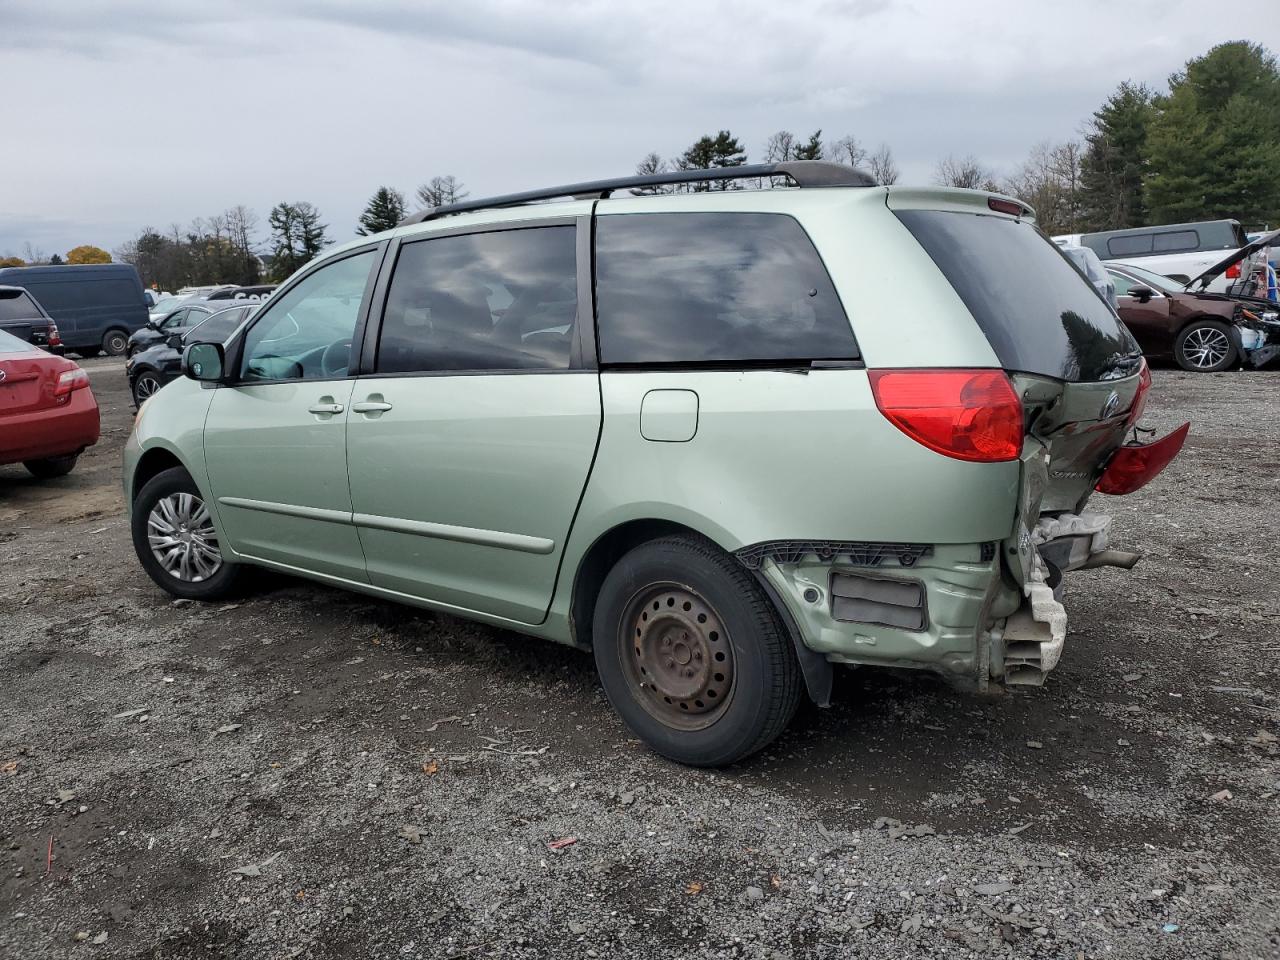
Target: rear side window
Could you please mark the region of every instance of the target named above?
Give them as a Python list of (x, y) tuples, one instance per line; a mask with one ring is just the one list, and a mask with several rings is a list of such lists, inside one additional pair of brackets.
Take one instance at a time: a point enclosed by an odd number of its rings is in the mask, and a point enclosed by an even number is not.
[(1072, 265), (1063, 253), (1031, 224), (996, 216), (925, 210), (903, 210), (895, 213), (941, 270), (981, 328), (1005, 369), (1077, 381), (1103, 380), (1134, 373), (1130, 361), (1140, 355), (1137, 344), (1093, 286)]
[(609, 214), (598, 218), (596, 229), (596, 286), (601, 362), (618, 364), (721, 363), (856, 359), (859, 355), (849, 322), (819, 255), (799, 223), (787, 215), (752, 213)]
[(1118, 257), (1152, 253), (1153, 248), (1152, 237), (1149, 233), (1138, 235), (1113, 237), (1107, 241), (1109, 255)]
[(1198, 250), (1200, 246), (1200, 240), (1196, 230), (1159, 233), (1155, 234), (1153, 240), (1153, 251), (1158, 252), (1193, 251)]
[(21, 292), (16, 293), (0, 291), (0, 322), (27, 319), (42, 318), (43, 314), (27, 293)]
[(573, 225), (540, 227), (436, 238), (402, 245), (390, 284), (381, 329), (376, 368), (379, 373), (569, 368), (577, 313), (576, 231)]

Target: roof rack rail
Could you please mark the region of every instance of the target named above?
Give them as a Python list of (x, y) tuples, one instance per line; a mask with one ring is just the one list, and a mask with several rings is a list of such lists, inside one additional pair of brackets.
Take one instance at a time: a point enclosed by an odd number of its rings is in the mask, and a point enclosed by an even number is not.
[(462, 201), (427, 209), (406, 218), (399, 225), (417, 224), (454, 214), (484, 209), (510, 207), (546, 200), (572, 197), (576, 199), (606, 199), (617, 190), (702, 182), (786, 176), (800, 187), (869, 187), (879, 185), (874, 177), (864, 171), (840, 164), (821, 161), (788, 161), (775, 163), (742, 165), (734, 167), (688, 170), (599, 180), (504, 195), (483, 199)]

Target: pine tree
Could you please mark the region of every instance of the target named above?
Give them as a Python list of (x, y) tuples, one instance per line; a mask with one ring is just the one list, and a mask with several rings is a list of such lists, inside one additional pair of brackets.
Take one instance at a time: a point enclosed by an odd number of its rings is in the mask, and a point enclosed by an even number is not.
[[(747, 159), (745, 150), (737, 139), (727, 130), (720, 130), (715, 137), (705, 135), (689, 147), (677, 162), (679, 169), (685, 170), (727, 168), (739, 166), (745, 164)], [(694, 183), (691, 188), (696, 192), (702, 192), (714, 189), (720, 190), (737, 189), (737, 185), (731, 180), (717, 180), (717, 181)]]
[(824, 152), (821, 140), (821, 128), (812, 134), (806, 143), (797, 145), (793, 152), (794, 158), (798, 160), (821, 160)]
[(373, 195), (359, 219), (359, 225), (356, 230), (357, 234), (363, 236), (374, 234), (394, 228), (406, 216), (406, 204), (404, 196), (398, 191), (381, 185)]
[(309, 202), (298, 202), (293, 205), (298, 223), (298, 233), (301, 251), (307, 261), (312, 259), (331, 243), (326, 233), (327, 225), (320, 222), (320, 211)]
[(1123, 228), (1146, 225), (1148, 215), (1144, 196), (1145, 162), (1148, 128), (1155, 113), (1152, 92), (1143, 85), (1124, 81), (1093, 115), (1081, 164), (1080, 226), (1085, 231)]
[(1262, 46), (1241, 40), (1216, 46), (1205, 55), (1188, 61), (1185, 71), (1171, 77), (1169, 95), (1158, 99), (1148, 133), (1147, 152), (1150, 173), (1145, 186), (1151, 222), (1163, 223), (1232, 217), (1253, 224), (1280, 219), (1280, 74), (1275, 58)]

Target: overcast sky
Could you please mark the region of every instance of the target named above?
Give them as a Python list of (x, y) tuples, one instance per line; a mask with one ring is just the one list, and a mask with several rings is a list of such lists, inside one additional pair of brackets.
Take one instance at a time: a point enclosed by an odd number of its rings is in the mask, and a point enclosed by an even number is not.
[(27, 242), (49, 254), (86, 242), (112, 250), (146, 224), (162, 228), (246, 203), (264, 220), (258, 243), (266, 249), (265, 213), (281, 200), (308, 200), (319, 206), (334, 241), (352, 237), (357, 215), (378, 184), (393, 185), (408, 194), (431, 175), (453, 173), (477, 196), (630, 172), (646, 152), (675, 156), (702, 133), (728, 127), (758, 159), (766, 136), (780, 128), (891, 145), (906, 182), (927, 182), (940, 155), (972, 153), (1002, 173), (1014, 168), (1037, 141), (1078, 136), (1083, 122), (1121, 79), (1160, 84), (1187, 59), (1224, 40), (1280, 38), (1280, 3), (1269, 1), (1209, 9), (1201, 0), (1029, 2), (1025, 0), (647, 0), (641, 4), (584, 0), (415, 0), (403, 2), (292, 0), (127, 2), (0, 0), (0, 79), (6, 123), (0, 141), (0, 254), (21, 254)]

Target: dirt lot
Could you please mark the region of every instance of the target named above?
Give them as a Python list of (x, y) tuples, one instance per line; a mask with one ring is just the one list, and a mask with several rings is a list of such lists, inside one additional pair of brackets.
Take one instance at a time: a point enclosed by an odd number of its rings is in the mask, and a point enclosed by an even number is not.
[(588, 656), (511, 634), (268, 575), (240, 604), (174, 604), (147, 580), (133, 557), (118, 490), (119, 456), (132, 417), (120, 361), (87, 362), (104, 415), (104, 438), (68, 479), (38, 484), (14, 466), (0, 469), (0, 957), (878, 957), (901, 956), (1280, 957), (1280, 696), (1278, 374), (1157, 374), (1149, 421), (1163, 429), (1193, 420), (1188, 450), (1152, 488), (1102, 505), (1118, 515), (1116, 541), (1147, 553), (1135, 571), (1078, 572), (1067, 586), (1071, 633), (1063, 663), (1044, 687), (984, 700), (952, 692), (929, 677), (841, 672), (833, 709), (808, 709), (768, 753), (727, 772), (687, 771), (651, 755), (629, 736), (604, 703)]

